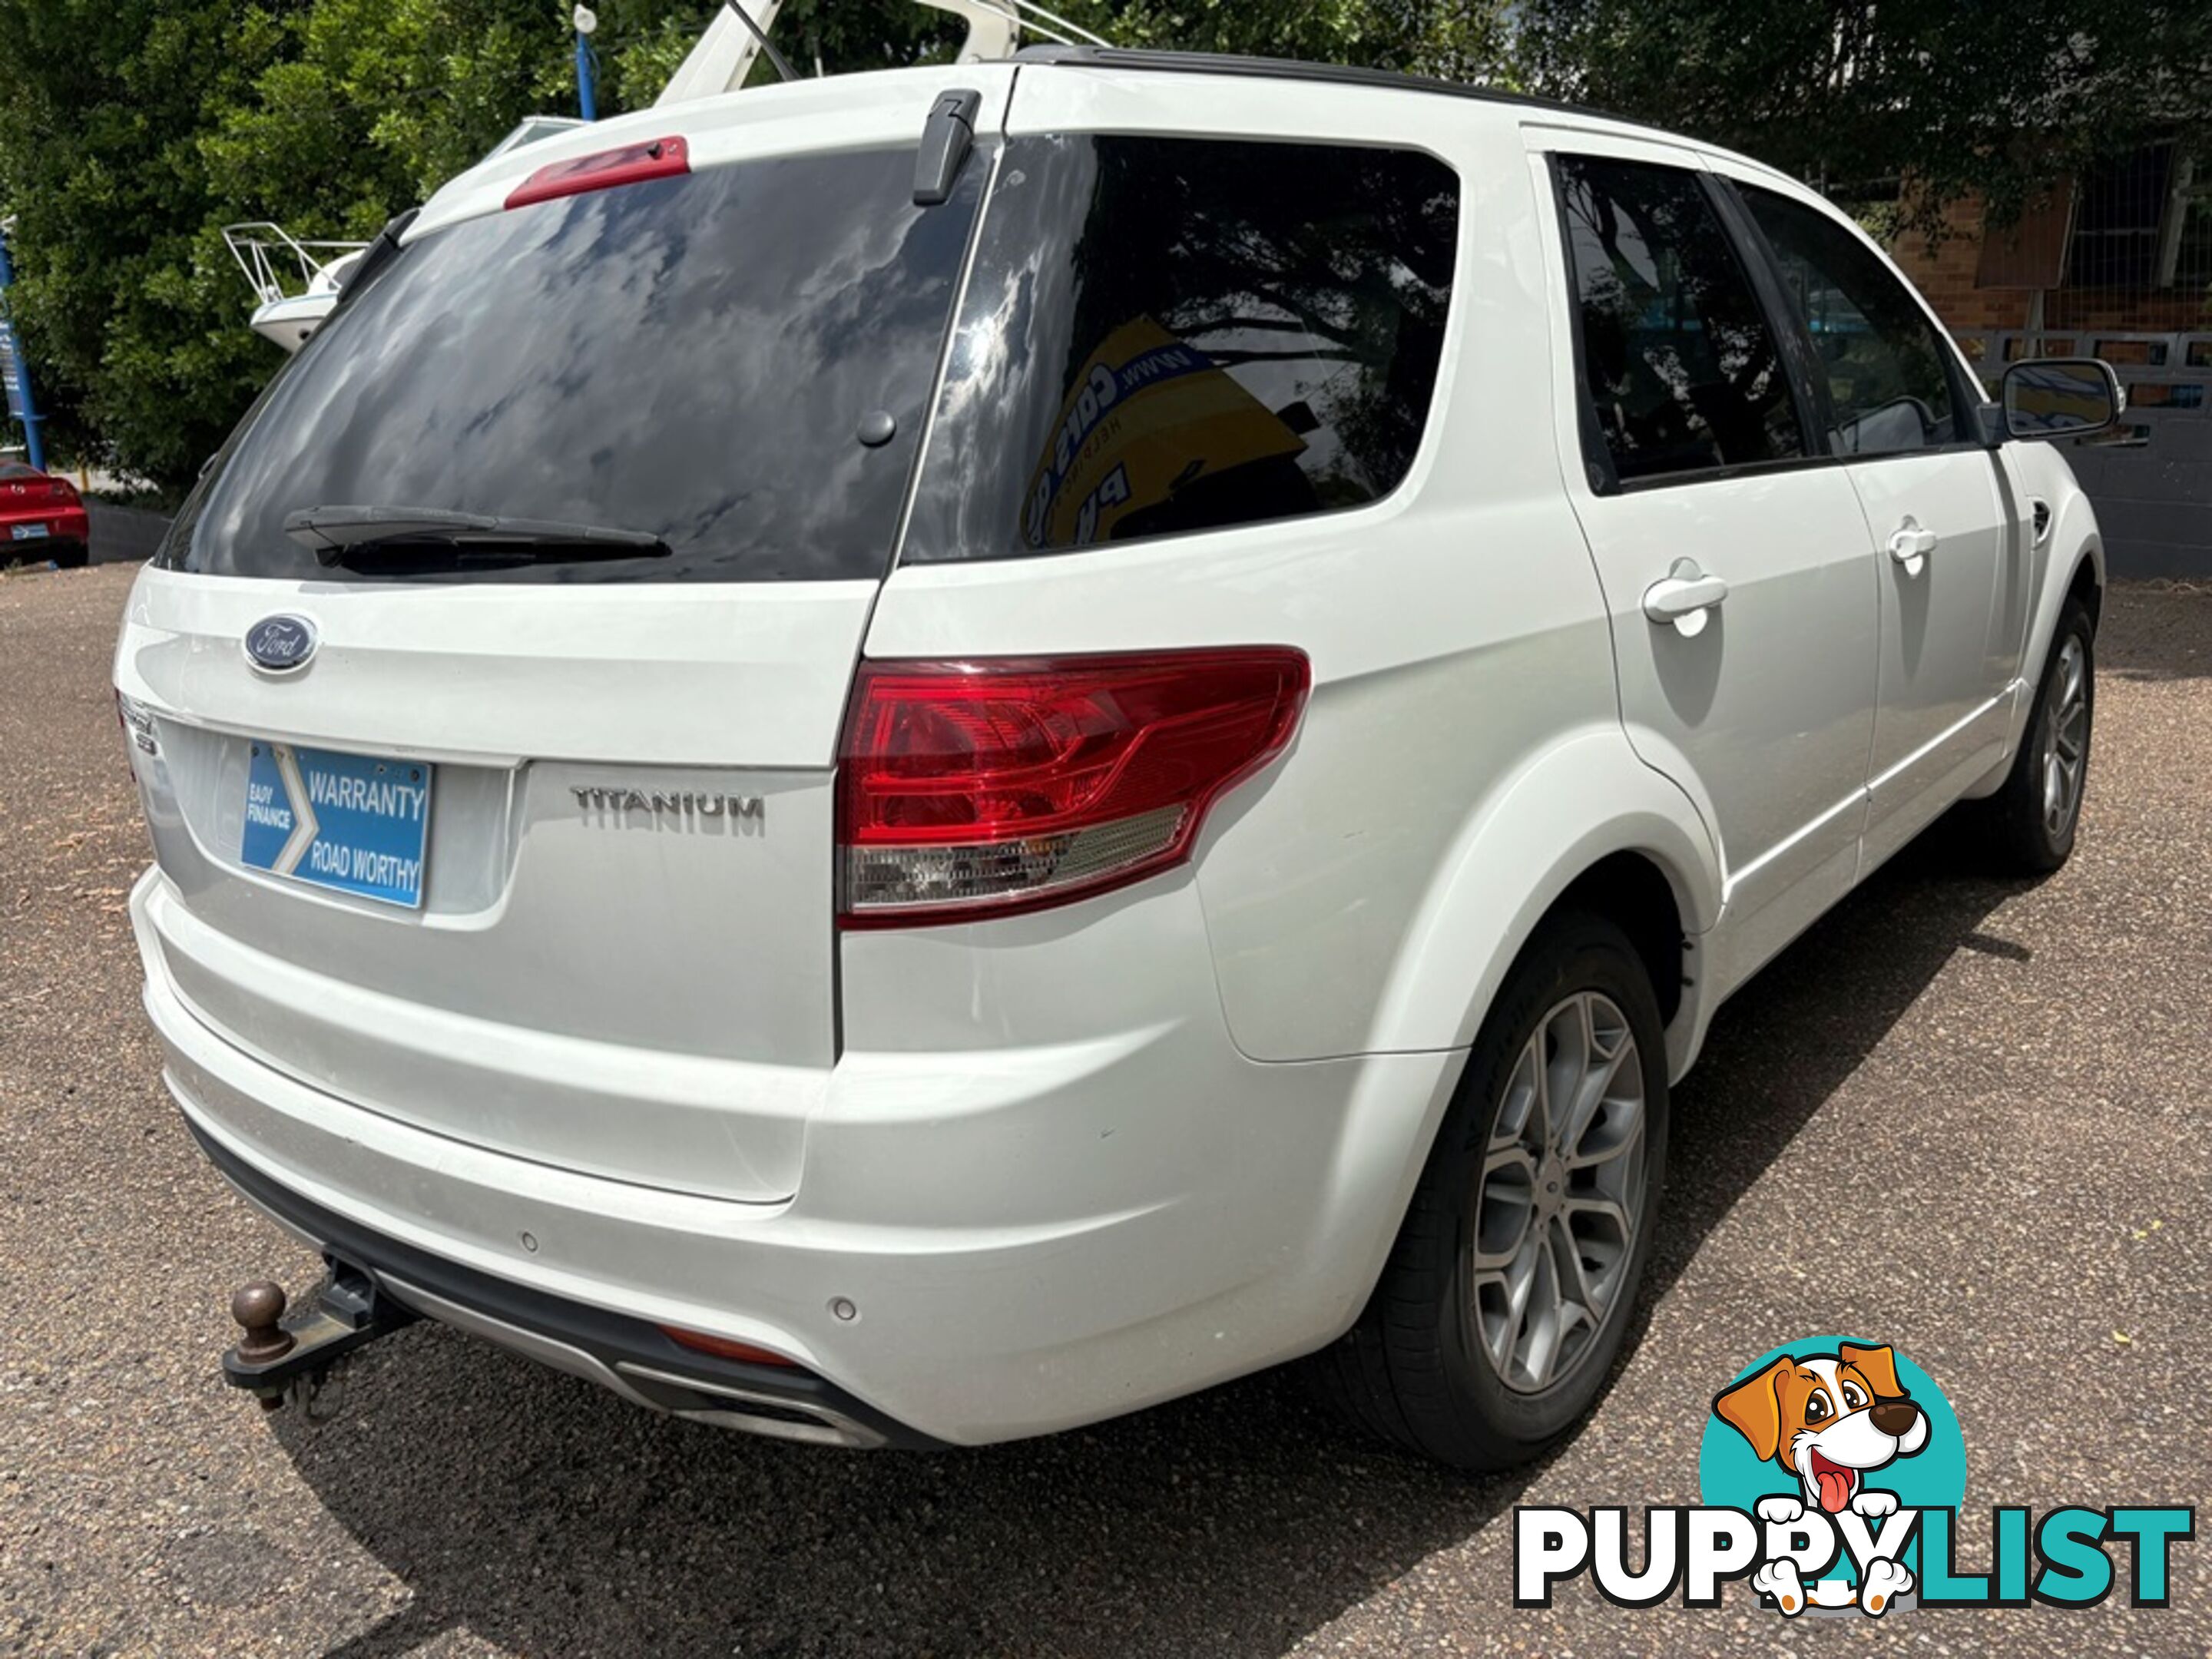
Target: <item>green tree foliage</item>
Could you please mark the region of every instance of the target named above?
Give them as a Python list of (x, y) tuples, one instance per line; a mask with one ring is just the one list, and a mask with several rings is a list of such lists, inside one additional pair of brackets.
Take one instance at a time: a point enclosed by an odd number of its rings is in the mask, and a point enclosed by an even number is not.
[[(302, 237), (362, 238), (477, 159), (525, 113), (574, 108), (566, 0), (8, 0), (0, 4), (0, 210), (17, 216), (15, 307), (59, 452), (118, 465), (179, 493), (282, 359), (245, 327), (248, 296), (219, 234), (226, 222), (273, 219)], [(1066, 13), (1125, 43), (1290, 55), (1464, 75), (1495, 63), (1502, 48), (1498, 0), (1066, 0)], [(787, 0), (774, 33), (802, 73), (850, 71), (950, 57), (963, 34), (958, 20), (902, 0)], [(711, 0), (601, 0), (595, 45), (603, 113), (649, 104), (713, 13)]]
[(1255, 54), (1350, 64), (1459, 78), (1494, 77), (1504, 59), (1506, 8), (1484, 0), (1130, 0), (1106, 3), (1053, 8), (1121, 45)]
[[(180, 492), (281, 360), (245, 326), (248, 295), (219, 234), (226, 222), (272, 218), (303, 237), (363, 237), (481, 155), (525, 113), (575, 107), (567, 7), (543, 0), (8, 0), (0, 4), (0, 211), (14, 215), (18, 284), (11, 297), (50, 417), (48, 435), (58, 452), (117, 465)], [(955, 20), (895, 0), (793, 0), (776, 33), (833, 72), (947, 54), (960, 33)], [(702, 0), (603, 0), (597, 41), (604, 112), (649, 104), (712, 10)]]
[(572, 106), (568, 32), (557, 11), (537, 0), (317, 0), (270, 21), (284, 47), (241, 96), (223, 100), (196, 140), (208, 172), (211, 204), (245, 217), (275, 219), (302, 234), (358, 237), (373, 234), (394, 212), (477, 159), (529, 110)]
[[(307, 236), (362, 236), (481, 155), (525, 112), (574, 106), (566, 9), (539, 0), (30, 0), (0, 3), (0, 211), (14, 216), (18, 284), (11, 297), (50, 417), (47, 434), (58, 452), (117, 464), (176, 492), (189, 481), (280, 360), (245, 327), (246, 293), (219, 235), (223, 223), (271, 217)], [(649, 103), (710, 9), (696, 0), (605, 0), (600, 34), (606, 108)], [(957, 25), (890, 0), (833, 7), (798, 1), (790, 9), (832, 70), (908, 60), (957, 40)]]
[[(61, 450), (114, 463), (180, 490), (281, 359), (244, 326), (247, 297), (219, 237), (225, 222), (273, 218), (304, 237), (364, 236), (479, 156), (523, 114), (574, 107), (567, 0), (0, 0), (0, 211), (17, 216), (15, 307)], [(2212, 132), (2212, 4), (2190, 0), (1063, 0), (1066, 15), (1123, 43), (1320, 58), (1527, 85), (1711, 137), (1836, 186), (1919, 179), (1921, 205), (1981, 189), (2005, 212), (2035, 183), (2151, 130)], [(787, 0), (774, 33), (802, 73), (847, 71), (949, 57), (962, 26), (908, 0)], [(602, 0), (595, 41), (604, 112), (648, 104), (714, 11), (711, 0)]]
[[(12, 214), (18, 285), (11, 296), (50, 416), (49, 435), (64, 453), (127, 455), (134, 465), (167, 482), (186, 479), (267, 371), (263, 344), (235, 329), (238, 277), (208, 263), (209, 179), (199, 143), (227, 103), (250, 96), (255, 77), (284, 52), (281, 30), (264, 17), (241, 18), (221, 0), (181, 6), (168, 0), (9, 0), (0, 7), (0, 210)], [(234, 327), (201, 325), (226, 309)]]
[(2201, 143), (2212, 133), (2212, 4), (2204, 0), (1522, 0), (1517, 50), (1531, 87), (1732, 146), (1845, 196), (1893, 197), (1908, 180), (1906, 219), (1929, 227), (1948, 201), (1981, 192), (2000, 222), (2014, 216), (2051, 180), (2148, 138), (2176, 136)]

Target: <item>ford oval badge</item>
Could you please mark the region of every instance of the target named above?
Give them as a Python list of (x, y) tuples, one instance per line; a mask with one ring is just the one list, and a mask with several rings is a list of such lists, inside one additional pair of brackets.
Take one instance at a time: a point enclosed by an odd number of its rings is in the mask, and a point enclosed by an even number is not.
[(254, 623), (245, 634), (242, 646), (254, 667), (270, 674), (289, 674), (304, 667), (313, 656), (319, 641), (315, 628), (307, 619), (295, 615), (282, 614), (267, 617)]

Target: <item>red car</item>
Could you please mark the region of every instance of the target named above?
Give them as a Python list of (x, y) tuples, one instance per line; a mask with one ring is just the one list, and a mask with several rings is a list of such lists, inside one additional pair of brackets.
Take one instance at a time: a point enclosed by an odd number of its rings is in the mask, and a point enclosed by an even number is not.
[(88, 518), (76, 485), (20, 462), (0, 460), (0, 566), (20, 560), (52, 560), (64, 568), (85, 565), (88, 556)]

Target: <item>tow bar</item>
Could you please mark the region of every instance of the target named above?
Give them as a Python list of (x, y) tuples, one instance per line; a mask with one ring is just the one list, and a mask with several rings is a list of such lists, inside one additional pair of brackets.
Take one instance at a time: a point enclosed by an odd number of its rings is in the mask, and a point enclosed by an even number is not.
[(234, 1291), (230, 1305), (233, 1318), (244, 1331), (240, 1340), (221, 1358), (226, 1382), (254, 1393), (266, 1411), (276, 1410), (290, 1397), (309, 1401), (324, 1372), (338, 1359), (371, 1341), (413, 1322), (419, 1316), (381, 1291), (371, 1274), (335, 1258), (325, 1257), (328, 1272), (306, 1307), (287, 1313), (287, 1296), (280, 1285), (268, 1280), (252, 1281)]

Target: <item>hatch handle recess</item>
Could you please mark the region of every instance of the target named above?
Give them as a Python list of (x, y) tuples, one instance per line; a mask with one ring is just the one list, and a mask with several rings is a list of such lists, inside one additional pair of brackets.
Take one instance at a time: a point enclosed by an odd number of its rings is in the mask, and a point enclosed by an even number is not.
[(975, 122), (982, 100), (980, 92), (970, 89), (953, 89), (939, 94), (931, 108), (917, 155), (913, 196), (915, 206), (939, 205), (947, 200), (973, 146)]

